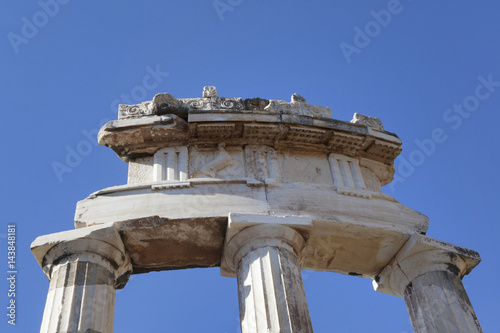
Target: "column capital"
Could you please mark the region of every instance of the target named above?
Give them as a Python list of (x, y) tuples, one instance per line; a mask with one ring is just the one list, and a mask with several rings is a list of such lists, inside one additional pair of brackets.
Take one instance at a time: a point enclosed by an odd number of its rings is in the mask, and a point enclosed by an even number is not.
[(228, 219), (228, 228), (226, 234), (224, 249), (221, 265), (221, 275), (229, 277), (236, 277), (237, 266), (242, 257), (247, 253), (255, 249), (267, 246), (285, 248), (297, 255), (299, 262), (312, 226), (312, 219), (308, 217), (290, 216), (274, 216), (258, 214), (248, 214), (230, 213)]
[(130, 260), (118, 231), (113, 223), (106, 224), (50, 234), (38, 237), (31, 245), (31, 249), (40, 266), (49, 280), (51, 281), (55, 266), (73, 260), (78, 260), (96, 263), (107, 268), (115, 277), (115, 288), (119, 289), (124, 287), (132, 271), (132, 266)]
[(456, 275), (460, 278), (469, 273), (481, 260), (477, 252), (419, 234), (415, 234), (410, 238), (386, 267), (378, 274), (373, 282), (374, 288), (377, 291), (403, 298), (406, 287), (414, 280), (418, 277), (429, 272), (438, 271), (447, 271)]

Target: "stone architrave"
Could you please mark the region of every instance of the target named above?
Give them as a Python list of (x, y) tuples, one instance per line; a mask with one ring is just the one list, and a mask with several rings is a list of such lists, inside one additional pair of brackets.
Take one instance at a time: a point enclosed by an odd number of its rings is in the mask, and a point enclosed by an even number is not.
[(404, 298), (414, 331), (418, 333), (444, 332), (469, 333), (476, 333), (483, 332), (467, 294), (460, 279), (480, 262), (480, 258), (476, 252), (420, 235), (414, 235), (396, 256), (391, 264), (384, 269), (374, 282), (375, 290)]
[[(313, 332), (301, 275), (301, 255), (305, 245), (305, 240), (302, 232), (306, 234), (311, 226), (311, 220), (306, 218), (290, 217), (278, 217), (236, 214), (230, 214), (230, 219), (226, 246), (224, 252), (224, 261), (222, 273), (228, 275), (237, 274), (240, 314), (242, 333), (280, 332), (287, 333), (304, 333)], [(298, 227), (301, 232), (292, 227)]]
[(113, 325), (115, 294), (115, 289), (121, 288), (126, 284), (132, 268), (128, 257), (125, 253), (124, 248), (117, 230), (112, 226), (101, 226), (63, 232), (37, 238), (32, 245), (32, 250), (50, 282), (40, 333), (66, 332), (85, 333), (90, 332), (113, 333)]

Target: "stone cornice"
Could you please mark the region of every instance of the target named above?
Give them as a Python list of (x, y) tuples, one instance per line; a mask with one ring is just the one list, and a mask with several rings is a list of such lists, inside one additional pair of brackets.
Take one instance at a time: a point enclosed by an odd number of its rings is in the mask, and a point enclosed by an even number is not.
[(274, 114), (279, 114), (283, 113), (304, 115), (321, 118), (331, 118), (331, 108), (308, 104), (305, 98), (297, 94), (293, 94), (290, 102), (279, 100), (269, 100), (258, 98), (244, 99), (237, 97), (233, 98), (219, 97), (216, 88), (212, 86), (204, 87), (202, 98), (191, 98), (177, 99), (167, 93), (157, 94), (152, 101), (148, 101), (135, 105), (119, 104), (118, 119), (135, 118), (146, 116), (167, 114), (171, 113), (182, 114), (186, 114), (191, 111), (209, 111), (216, 110), (224, 112), (230, 110), (259, 110)]
[(307, 104), (304, 98), (294, 93), (290, 102), (263, 99), (219, 98), (214, 87), (205, 87), (204, 97), (200, 99), (176, 99), (168, 94), (159, 94), (151, 101), (131, 106), (120, 105), (119, 120), (109, 122), (101, 128), (98, 137), (99, 144), (110, 147), (125, 161), (138, 157), (151, 155), (161, 148), (182, 145), (216, 145), (222, 142), (228, 145), (260, 144), (279, 149), (317, 150), (327, 153), (337, 153), (349, 156), (365, 158), (391, 165), (401, 151), (401, 140), (394, 134), (384, 131), (381, 121), (376, 118), (355, 114), (351, 122), (336, 120), (331, 118), (329, 108)]

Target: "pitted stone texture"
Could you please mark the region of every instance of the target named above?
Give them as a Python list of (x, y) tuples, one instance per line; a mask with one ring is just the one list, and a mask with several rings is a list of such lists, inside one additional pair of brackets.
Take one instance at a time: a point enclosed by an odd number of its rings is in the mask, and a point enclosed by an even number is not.
[(139, 158), (129, 161), (128, 179), (127, 183), (130, 184), (147, 183), (153, 181), (153, 169), (154, 159), (151, 155), (150, 157)]

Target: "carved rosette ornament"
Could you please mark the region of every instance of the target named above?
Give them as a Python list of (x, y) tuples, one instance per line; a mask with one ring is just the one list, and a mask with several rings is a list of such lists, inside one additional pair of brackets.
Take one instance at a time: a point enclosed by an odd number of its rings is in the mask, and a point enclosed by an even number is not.
[(240, 98), (227, 98), (223, 97), (219, 98), (217, 92), (216, 87), (212, 86), (205, 86), (203, 92), (203, 99), (183, 99), (181, 100), (183, 104), (182, 106), (190, 110), (222, 110), (227, 109), (236, 110), (240, 110), (244, 108), (243, 100)]

